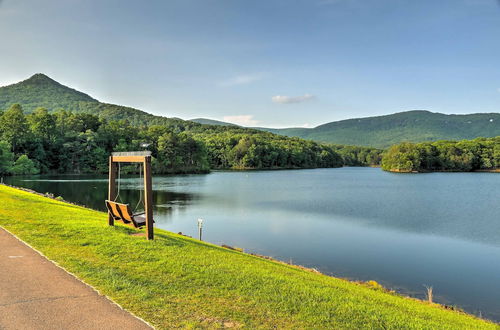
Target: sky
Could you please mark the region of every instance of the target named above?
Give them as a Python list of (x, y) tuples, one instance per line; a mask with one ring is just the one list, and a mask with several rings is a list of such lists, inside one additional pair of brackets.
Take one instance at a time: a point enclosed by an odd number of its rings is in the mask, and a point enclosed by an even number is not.
[(284, 127), (313, 127), (330, 121), (387, 114), (415, 109), (446, 113), (500, 112), (500, 6), (497, 0), (155, 0), (141, 1), (105, 0), (0, 0), (0, 85), (8, 85), (26, 79), (35, 73), (44, 73), (63, 84), (80, 90), (103, 102), (130, 106), (159, 115), (189, 119), (201, 117), (227, 121), (247, 126)]

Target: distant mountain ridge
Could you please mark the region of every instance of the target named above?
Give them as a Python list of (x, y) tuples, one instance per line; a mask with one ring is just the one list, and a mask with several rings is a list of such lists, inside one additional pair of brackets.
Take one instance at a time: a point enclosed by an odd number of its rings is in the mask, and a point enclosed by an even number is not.
[(188, 120), (194, 122), (201, 124), (207, 125), (226, 126), (240, 126), (235, 124), (234, 124), (216, 120), (203, 118), (197, 118), (193, 119)]
[(452, 140), (473, 139), (479, 137), (494, 137), (500, 135), (500, 113), (482, 113), (462, 115), (436, 113), (422, 110), (414, 110), (389, 115), (345, 120), (324, 124), (311, 129), (298, 128), (267, 130), (274, 133), (289, 136), (295, 136), (316, 141), (340, 144), (349, 144), (379, 147), (385, 147), (402, 142), (418, 142), (442, 140)]
[[(280, 129), (257, 127), (252, 127), (248, 129), (256, 129), (286, 136), (302, 138), (321, 142), (348, 145), (355, 145), (385, 148), (391, 145), (406, 141), (413, 142), (472, 139), (479, 137), (491, 137), (500, 136), (500, 113), (481, 113), (462, 115), (450, 115), (420, 110), (413, 110), (388, 115), (372, 117), (351, 119), (327, 123), (313, 128), (288, 128)], [(247, 129), (237, 125), (210, 119), (199, 118), (188, 121), (175, 118), (156, 116), (134, 108), (100, 102), (86, 94), (61, 84), (45, 75), (39, 73), (21, 82), (0, 88), (0, 109), (4, 110), (14, 103), (22, 104), (24, 112), (31, 112), (38, 107), (44, 107), (52, 111), (62, 108), (76, 112), (91, 113), (112, 120), (128, 119), (133, 125), (145, 125), (190, 126), (194, 125), (231, 126), (236, 128)]]
[(321, 142), (348, 145), (357, 145), (384, 148), (402, 142), (420, 142), (442, 140), (454, 140), (473, 139), (479, 137), (491, 137), (500, 136), (500, 113), (480, 113), (463, 115), (435, 113), (424, 110), (412, 110), (388, 115), (344, 120), (327, 123), (313, 128), (285, 128), (281, 129), (258, 127), (253, 128), (273, 133), (293, 137), (297, 137)]

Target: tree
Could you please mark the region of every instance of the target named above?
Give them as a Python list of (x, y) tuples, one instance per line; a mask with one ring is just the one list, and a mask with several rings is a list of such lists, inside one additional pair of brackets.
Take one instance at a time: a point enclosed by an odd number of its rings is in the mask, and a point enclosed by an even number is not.
[(21, 155), (16, 161), (13, 166), (11, 170), (11, 172), (15, 175), (29, 175), (38, 174), (39, 172), (34, 163), (34, 162), (25, 155)]
[(13, 152), (16, 153), (21, 150), (22, 145), (26, 142), (29, 132), (29, 128), (21, 107), (19, 104), (13, 104), (0, 118), (0, 129), (2, 140), (8, 142), (12, 147)]
[(41, 139), (43, 142), (50, 143), (56, 132), (55, 130), (56, 126), (56, 119), (54, 115), (49, 114), (47, 108), (37, 108), (33, 113), (27, 116), (28, 121), (31, 132), (37, 137)]
[(11, 151), (11, 147), (8, 143), (4, 141), (0, 141), (0, 175), (7, 175), (11, 174), (11, 170), (13, 163), (13, 155)]

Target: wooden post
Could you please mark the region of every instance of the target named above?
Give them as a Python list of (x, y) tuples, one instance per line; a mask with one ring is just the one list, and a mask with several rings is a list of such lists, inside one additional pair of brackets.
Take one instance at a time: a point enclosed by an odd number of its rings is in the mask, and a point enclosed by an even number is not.
[(151, 164), (151, 156), (146, 156), (143, 163), (144, 169), (144, 173), (145, 207), (146, 224), (147, 238), (149, 240), (154, 240), (153, 216), (153, 210), (152, 205), (153, 201), (152, 196), (152, 187)]
[[(108, 194), (108, 200), (113, 201), (116, 197), (116, 165), (117, 164), (112, 161), (112, 157), (109, 157), (109, 173)], [(114, 226), (114, 218), (110, 215), (112, 214), (108, 214), (108, 225), (113, 226)]]

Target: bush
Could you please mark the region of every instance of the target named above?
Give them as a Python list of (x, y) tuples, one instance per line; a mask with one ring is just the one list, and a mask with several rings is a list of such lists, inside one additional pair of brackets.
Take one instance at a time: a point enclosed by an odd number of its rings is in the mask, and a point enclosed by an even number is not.
[(12, 174), (17, 175), (29, 175), (38, 174), (39, 172), (38, 168), (35, 166), (34, 162), (30, 159), (29, 159), (27, 155), (21, 155), (15, 162), (13, 167), (11, 169)]

